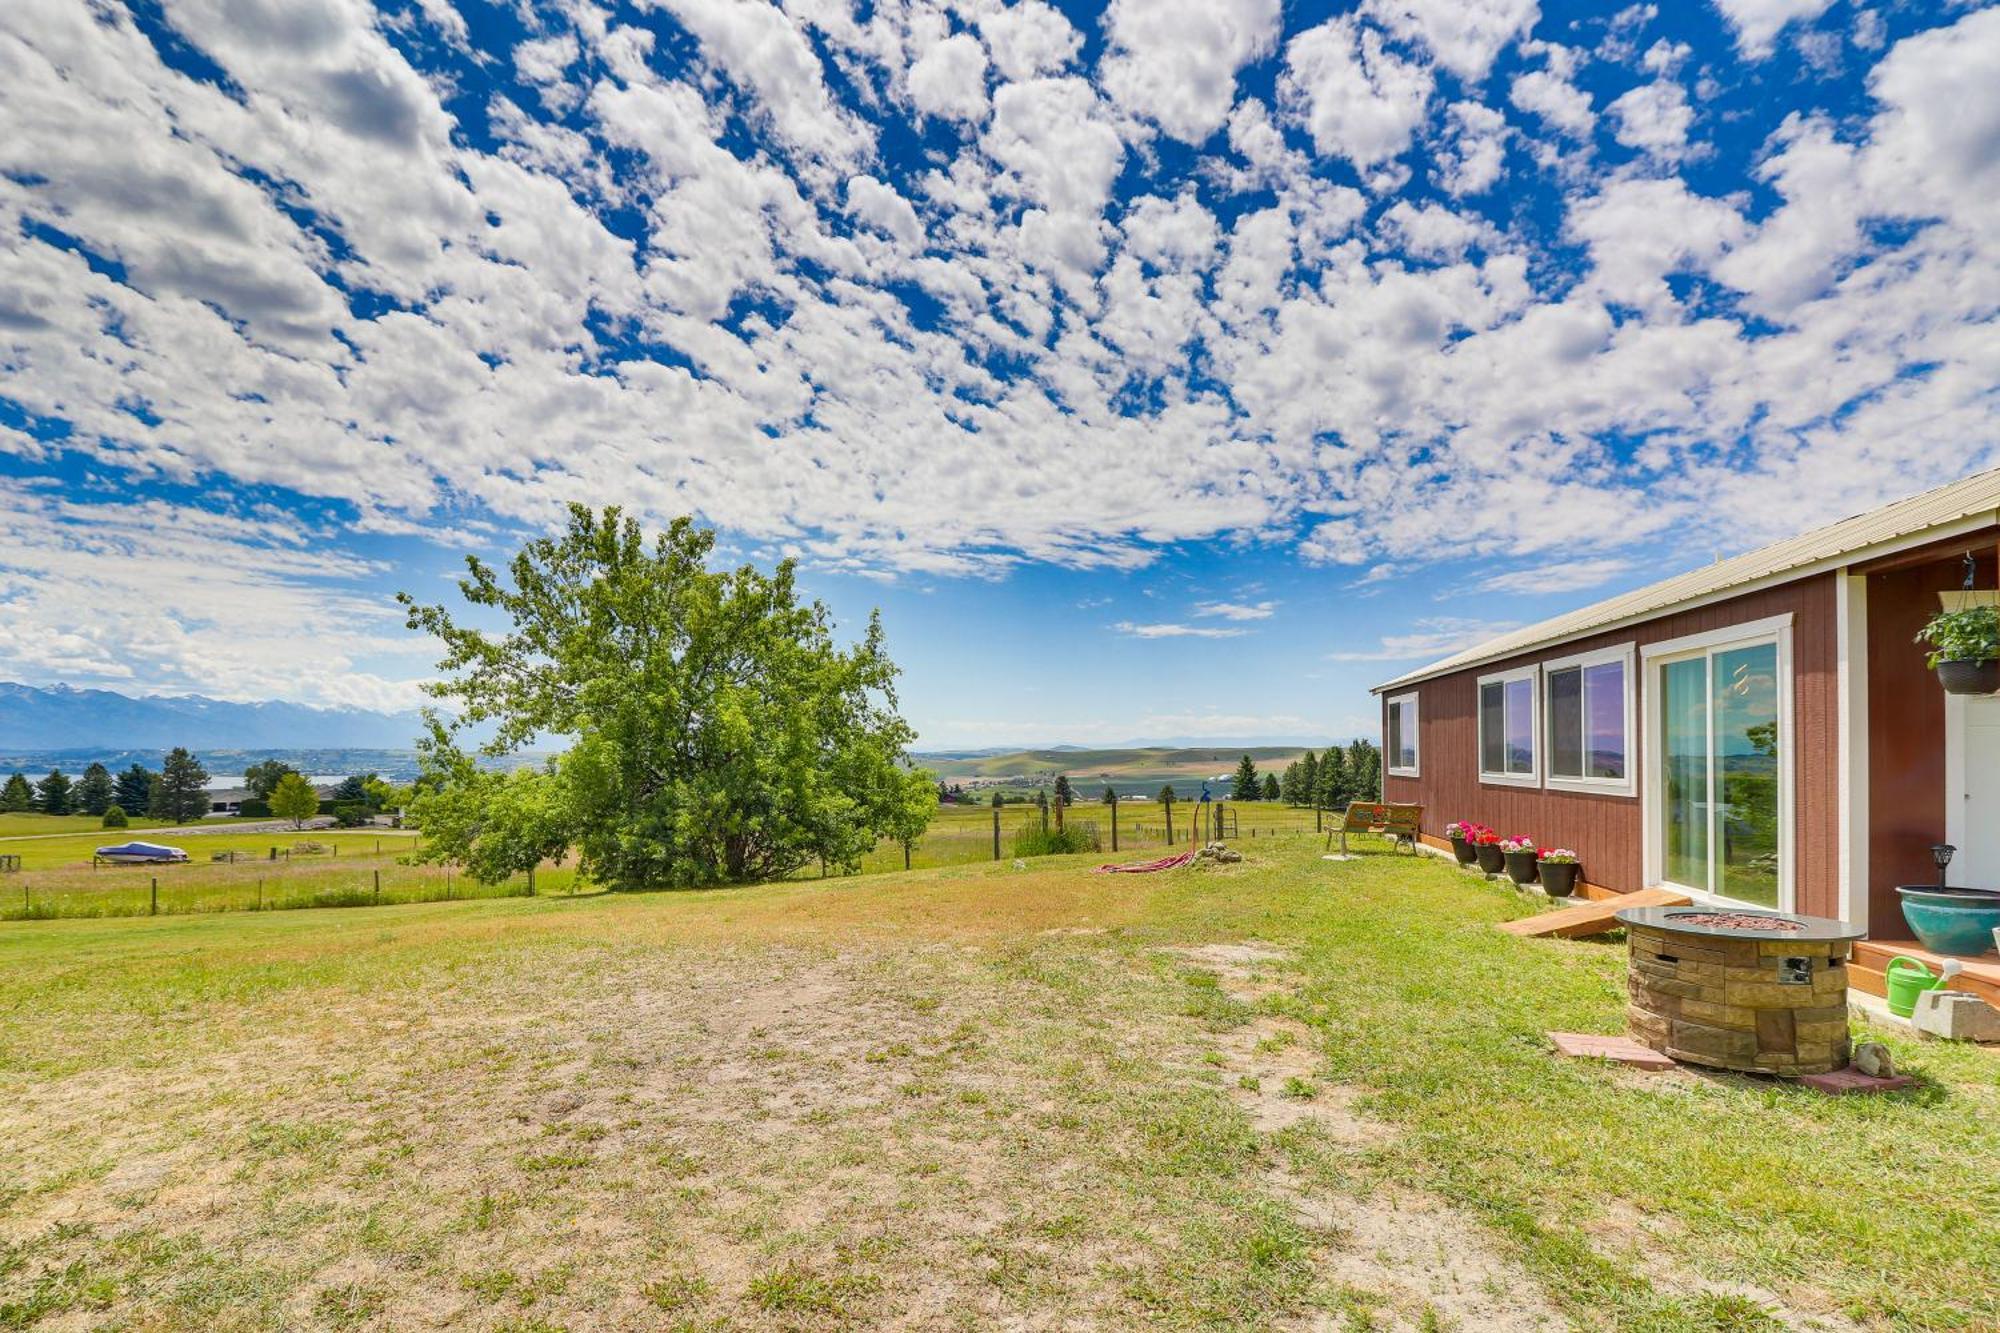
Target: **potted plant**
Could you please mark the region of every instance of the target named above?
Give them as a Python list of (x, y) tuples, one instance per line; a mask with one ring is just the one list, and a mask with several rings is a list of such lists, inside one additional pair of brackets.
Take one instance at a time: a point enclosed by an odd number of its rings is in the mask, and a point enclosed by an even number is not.
[(1499, 874), (1505, 867), (1500, 835), (1488, 828), (1481, 828), (1472, 838), (1477, 864), (1487, 875)]
[(1967, 695), (2000, 693), (2000, 607), (1976, 606), (1954, 611), (1941, 611), (1926, 624), (1917, 639), (1930, 645), (1927, 661), (1929, 667), (1937, 672), (1940, 683), (1948, 693)]
[(1580, 873), (1579, 857), (1574, 850), (1559, 848), (1550, 848), (1540, 850), (1537, 863), (1540, 883), (1551, 898), (1572, 896)]
[(1466, 867), (1477, 863), (1477, 853), (1472, 838), (1482, 827), (1470, 822), (1455, 821), (1446, 826), (1445, 835), (1451, 845), (1458, 864)]
[(1499, 844), (1506, 872), (1515, 884), (1522, 886), (1536, 882), (1539, 849), (1532, 838), (1519, 837), (1502, 840)]

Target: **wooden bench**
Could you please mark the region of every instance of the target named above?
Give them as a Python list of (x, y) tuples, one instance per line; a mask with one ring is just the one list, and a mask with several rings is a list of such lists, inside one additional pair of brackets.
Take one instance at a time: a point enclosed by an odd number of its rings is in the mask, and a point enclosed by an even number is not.
[(1372, 833), (1390, 838), (1394, 847), (1408, 846), (1412, 854), (1416, 854), (1423, 806), (1419, 805), (1353, 802), (1344, 811), (1341, 823), (1328, 837), (1327, 846), (1330, 852), (1335, 835), (1339, 836), (1342, 858), (1348, 855), (1347, 837), (1349, 833)]

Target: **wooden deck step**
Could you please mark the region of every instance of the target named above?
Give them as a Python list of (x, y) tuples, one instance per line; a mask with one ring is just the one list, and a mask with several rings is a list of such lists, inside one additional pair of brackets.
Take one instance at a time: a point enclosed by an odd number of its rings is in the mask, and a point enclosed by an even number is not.
[(1673, 890), (1650, 888), (1618, 896), (1614, 899), (1601, 900), (1497, 924), (1500, 931), (1520, 936), (1573, 938), (1605, 933), (1620, 928), (1614, 915), (1623, 908), (1655, 906), (1686, 906), (1692, 901), (1687, 895)]
[[(1950, 956), (1930, 952), (1914, 941), (1887, 939), (1868, 939), (1855, 942), (1849, 980), (1851, 987), (1878, 996), (1886, 996), (1884, 973), (1890, 959), (1900, 955), (1912, 957), (1926, 964), (1934, 974)], [(1989, 953), (1978, 958), (1956, 958), (1964, 970), (1952, 981), (1952, 989), (1977, 995), (2000, 1008), (2000, 955)]]

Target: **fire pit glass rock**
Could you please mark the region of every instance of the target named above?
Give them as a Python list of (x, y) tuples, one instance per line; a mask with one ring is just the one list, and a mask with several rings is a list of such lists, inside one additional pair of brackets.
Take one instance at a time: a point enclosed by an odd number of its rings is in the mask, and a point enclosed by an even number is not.
[(1788, 1075), (1828, 1072), (1848, 1065), (1850, 1052), (1846, 996), (1851, 941), (1863, 933), (1837, 920), (1734, 908), (1625, 908), (1615, 918), (1627, 928), (1630, 953), (1628, 1022), (1637, 1039), (1675, 1059), (1717, 1068)]

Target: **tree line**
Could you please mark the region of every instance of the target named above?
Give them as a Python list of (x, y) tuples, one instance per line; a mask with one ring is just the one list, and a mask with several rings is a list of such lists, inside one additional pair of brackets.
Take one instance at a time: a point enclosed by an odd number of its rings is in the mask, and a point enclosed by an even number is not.
[[(176, 747), (166, 754), (158, 771), (136, 763), (114, 776), (104, 764), (93, 762), (74, 780), (58, 767), (36, 782), (17, 770), (0, 787), (0, 812), (100, 816), (106, 827), (124, 827), (133, 814), (176, 823), (196, 822), (211, 812), (210, 773), (186, 747)], [(297, 827), (321, 813), (322, 799), (307, 777), (292, 766), (274, 759), (246, 768), (242, 814), (289, 819)], [(372, 774), (348, 776), (335, 790), (330, 804), (337, 823), (359, 825), (383, 809), (408, 804), (409, 795)]]

